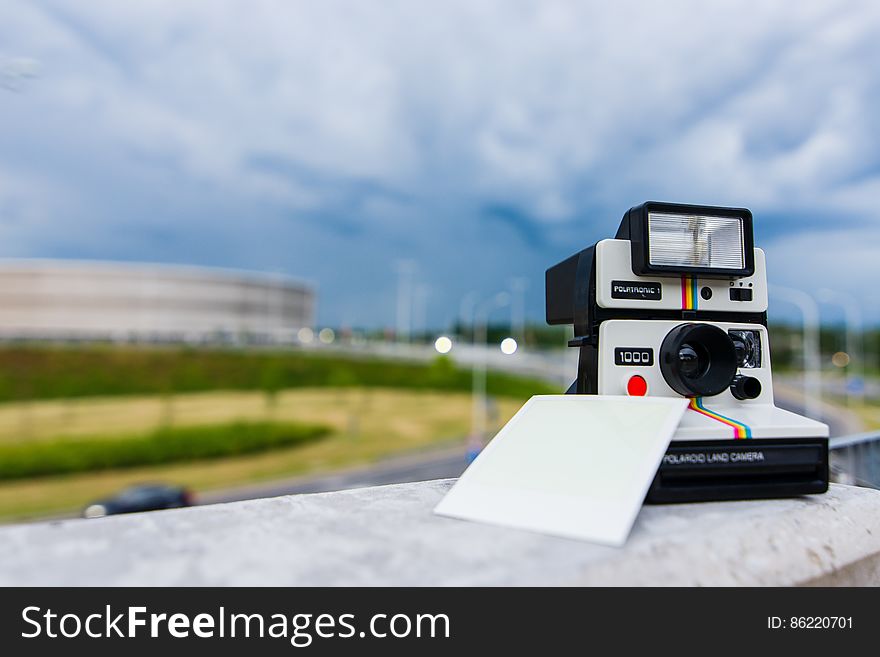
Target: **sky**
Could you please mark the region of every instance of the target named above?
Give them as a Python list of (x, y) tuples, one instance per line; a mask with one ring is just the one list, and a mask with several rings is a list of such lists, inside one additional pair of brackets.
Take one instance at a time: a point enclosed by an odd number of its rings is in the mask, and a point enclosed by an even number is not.
[[(71, 1), (1, 0), (0, 5), (0, 256), (79, 258), (197, 264), (280, 272), (310, 281), (317, 287), (320, 324), (379, 327), (394, 324), (400, 265), (409, 261), (425, 310), (414, 321), (439, 328), (453, 321), (466, 294), (486, 299), (524, 278), (528, 317), (543, 319), (543, 269), (599, 239), (612, 237), (625, 210), (646, 200), (745, 206), (755, 215), (756, 243), (767, 251), (770, 284), (810, 291), (829, 288), (837, 301), (855, 298), (869, 321), (880, 322), (880, 74), (880, 2), (585, 2), (493, 0), (431, 2), (405, 1)], [(840, 314), (834, 304), (822, 307), (831, 321)]]

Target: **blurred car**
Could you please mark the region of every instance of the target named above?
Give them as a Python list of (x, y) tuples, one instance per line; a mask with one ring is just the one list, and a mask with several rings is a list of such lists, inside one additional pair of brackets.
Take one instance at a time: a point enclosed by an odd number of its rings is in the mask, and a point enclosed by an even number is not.
[(190, 491), (182, 487), (162, 484), (144, 484), (130, 487), (111, 497), (93, 502), (85, 508), (82, 515), (86, 518), (95, 518), (110, 515), (186, 507), (191, 506), (193, 502), (193, 497)]

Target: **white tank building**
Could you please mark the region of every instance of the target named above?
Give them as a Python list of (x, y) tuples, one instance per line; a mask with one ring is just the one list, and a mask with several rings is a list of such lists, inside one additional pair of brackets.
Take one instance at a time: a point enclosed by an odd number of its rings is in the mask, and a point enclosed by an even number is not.
[(315, 296), (312, 286), (284, 275), (189, 266), (66, 260), (0, 260), (0, 339), (74, 339), (193, 342), (287, 342), (295, 340), (298, 330), (314, 326)]

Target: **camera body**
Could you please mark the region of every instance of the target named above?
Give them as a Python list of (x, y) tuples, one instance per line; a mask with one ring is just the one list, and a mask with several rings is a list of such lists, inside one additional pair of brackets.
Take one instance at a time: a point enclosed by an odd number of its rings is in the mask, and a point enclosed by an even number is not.
[(827, 491), (828, 481), (828, 426), (774, 405), (767, 321), (768, 300), (764, 252), (753, 245), (751, 213), (745, 209), (649, 202), (627, 211), (615, 238), (600, 241), (546, 270), (546, 311), (548, 324), (573, 324), (575, 331), (569, 345), (579, 349), (578, 377), (567, 392), (577, 394), (677, 396), (689, 398), (690, 402), (648, 493), (647, 503), (782, 497)]

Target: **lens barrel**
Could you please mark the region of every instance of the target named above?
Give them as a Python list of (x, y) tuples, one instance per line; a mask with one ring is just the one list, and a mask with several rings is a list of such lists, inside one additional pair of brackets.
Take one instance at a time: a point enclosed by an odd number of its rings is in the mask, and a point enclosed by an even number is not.
[(719, 394), (728, 388), (736, 375), (738, 360), (733, 341), (727, 332), (711, 324), (701, 323), (680, 324), (672, 329), (664, 339), (660, 349), (660, 366), (661, 372), (668, 385), (677, 393), (687, 397), (702, 396), (713, 396)]

